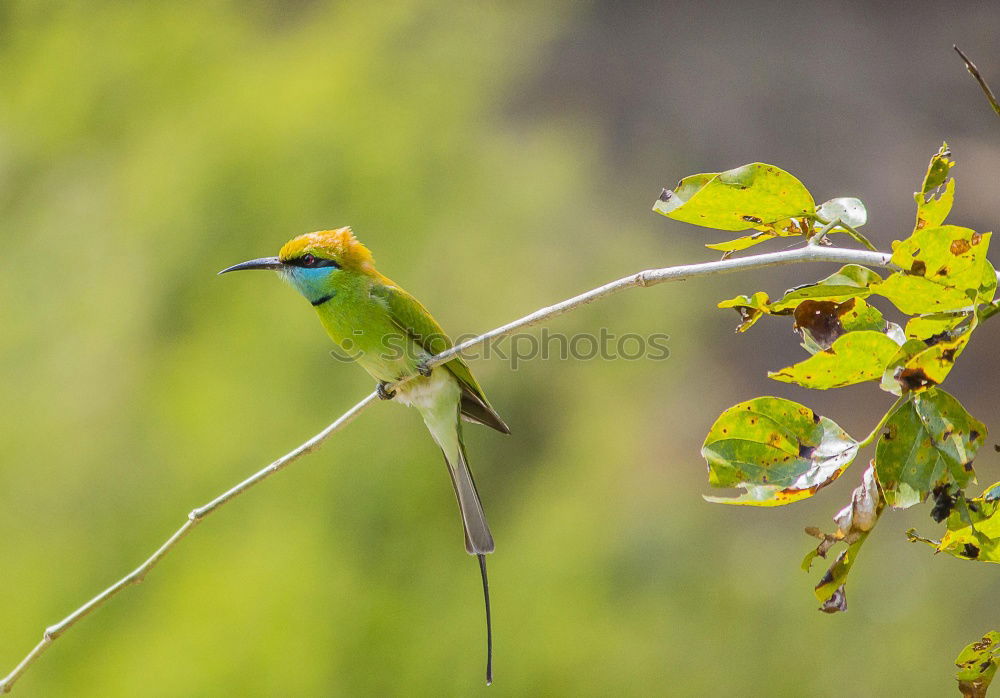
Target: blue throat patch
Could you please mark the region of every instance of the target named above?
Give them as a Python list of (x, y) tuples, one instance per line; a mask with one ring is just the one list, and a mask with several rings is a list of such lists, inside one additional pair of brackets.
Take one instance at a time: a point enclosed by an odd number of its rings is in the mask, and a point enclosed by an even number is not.
[(314, 306), (318, 306), (330, 300), (336, 295), (336, 290), (329, 288), (329, 276), (339, 271), (339, 269), (332, 267), (306, 268), (302, 267), (291, 267), (286, 273), (288, 279), (298, 292), (306, 298)]

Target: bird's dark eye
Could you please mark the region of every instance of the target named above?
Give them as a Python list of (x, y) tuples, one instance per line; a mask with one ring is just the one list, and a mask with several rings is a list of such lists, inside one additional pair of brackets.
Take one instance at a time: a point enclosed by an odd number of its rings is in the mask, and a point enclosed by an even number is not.
[(328, 267), (339, 268), (339, 264), (333, 260), (319, 257), (317, 257), (309, 252), (299, 257), (287, 260), (286, 264), (299, 267), (308, 268), (317, 268)]

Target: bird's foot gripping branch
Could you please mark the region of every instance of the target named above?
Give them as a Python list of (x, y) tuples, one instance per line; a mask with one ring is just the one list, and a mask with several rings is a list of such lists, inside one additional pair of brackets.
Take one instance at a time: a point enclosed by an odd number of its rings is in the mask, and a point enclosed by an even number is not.
[[(931, 501), (930, 517), (946, 528), (938, 541), (907, 532), (910, 537), (963, 560), (1000, 563), (1000, 483), (988, 487), (977, 497), (966, 493), (976, 481), (973, 460), (985, 441), (987, 428), (941, 387), (980, 323), (995, 313), (996, 271), (986, 257), (992, 235), (945, 223), (955, 198), (951, 154), (946, 144), (933, 157), (916, 200), (916, 223), (908, 238), (893, 243), (892, 272), (885, 276), (865, 266), (850, 264), (825, 278), (791, 290), (773, 301), (762, 291), (718, 303), (740, 313), (738, 332), (745, 332), (765, 316), (790, 320), (809, 356), (795, 364), (769, 373), (771, 379), (821, 391), (866, 382), (896, 398), (868, 437), (856, 440), (829, 418), (781, 397), (758, 397), (727, 409), (711, 428), (702, 448), (712, 487), (739, 489), (734, 497), (705, 497), (712, 502), (765, 507), (785, 505), (811, 497), (843, 474), (862, 450), (874, 445), (874, 454), (848, 504), (833, 518), (837, 528), (830, 534), (811, 526), (805, 531), (821, 541), (803, 560), (804, 569), (842, 543), (844, 547), (814, 588), (822, 610), (831, 613), (847, 610), (846, 581), (861, 547), (884, 512)], [(693, 175), (682, 180), (674, 191), (665, 191), (653, 208), (667, 217), (717, 229), (754, 232), (730, 241), (707, 246), (731, 254), (775, 237), (804, 237), (808, 244), (827, 244), (826, 236), (841, 232), (868, 243), (856, 230), (866, 222), (865, 206), (855, 198), (836, 198), (819, 205), (798, 179), (774, 166), (756, 163), (722, 173)], [(996, 669), (993, 652), (985, 662), (961, 664), (960, 681), (977, 683), (984, 691)], [(903, 325), (887, 321), (874, 302), (879, 298), (908, 317)]]

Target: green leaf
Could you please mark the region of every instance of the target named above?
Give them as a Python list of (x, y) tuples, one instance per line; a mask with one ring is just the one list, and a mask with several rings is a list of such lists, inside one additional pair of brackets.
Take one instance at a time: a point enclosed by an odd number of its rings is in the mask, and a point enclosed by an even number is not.
[(978, 301), (980, 303), (988, 303), (993, 300), (998, 284), (998, 279), (996, 269), (988, 259), (984, 261), (983, 280), (980, 286)]
[(939, 388), (932, 388), (923, 393), (915, 394), (892, 412), (876, 445), (875, 468), (886, 502), (896, 508), (905, 508), (921, 502), (935, 489), (953, 482), (962, 489), (974, 480), (973, 459), (985, 440), (986, 427), (972, 417), (954, 397)]
[(987, 633), (979, 640), (966, 646), (954, 661), (958, 670), (956, 675), (962, 695), (968, 698), (984, 698), (1000, 663), (1000, 633), (993, 631)]
[(778, 506), (807, 498), (837, 478), (855, 458), (858, 444), (833, 421), (817, 415), (805, 406), (778, 397), (760, 397), (734, 406), (725, 411), (713, 425), (702, 447), (702, 454), (708, 464), (710, 486), (720, 488), (743, 488), (745, 493), (735, 498), (705, 497), (710, 502), (763, 506)]
[(778, 381), (794, 383), (807, 388), (825, 390), (872, 380), (880, 380), (887, 365), (899, 348), (897, 344), (882, 332), (867, 330), (846, 333), (835, 341), (830, 348), (816, 354), (801, 362), (776, 372), (769, 372), (769, 377)]
[(1000, 481), (986, 489), (980, 497), (967, 500), (959, 500), (957, 506), (953, 507), (947, 519), (947, 531), (938, 545), (938, 550), (962, 559), (990, 562), (1000, 562), (1000, 516), (997, 511), (1000, 507)]
[(821, 539), (819, 546), (805, 557), (801, 566), (807, 571), (816, 557), (826, 557), (829, 550), (839, 542), (846, 543), (848, 547), (838, 557), (821, 579), (814, 589), (817, 598), (824, 603), (819, 609), (829, 613), (846, 611), (846, 580), (861, 547), (874, 527), (884, 507), (884, 501), (880, 494), (874, 473), (874, 466), (869, 466), (863, 474), (861, 484), (853, 491), (851, 502), (833, 518), (838, 527), (834, 534), (823, 534), (816, 528), (806, 529), (808, 533)]
[(745, 332), (757, 322), (762, 315), (770, 312), (768, 304), (768, 295), (763, 292), (757, 292), (750, 296), (741, 295), (717, 304), (718, 308), (733, 308), (740, 314), (741, 322), (737, 328), (737, 332)]
[(775, 166), (762, 163), (752, 163), (726, 172), (691, 175), (681, 180), (673, 191), (665, 190), (653, 207), (654, 211), (673, 219), (711, 228), (730, 231), (757, 230), (764, 234), (732, 243), (727, 249), (742, 249), (775, 236), (796, 236), (805, 232), (790, 219), (806, 217), (811, 218), (815, 215), (815, 203), (810, 193), (798, 179)]
[[(816, 208), (816, 214), (822, 221), (831, 222), (837, 219), (854, 228), (862, 227), (867, 221), (867, 213), (864, 203), (859, 199), (852, 197), (839, 197), (827, 201)], [(836, 228), (830, 232), (836, 232)], [(822, 227), (821, 223), (817, 228)]]
[(955, 181), (950, 176), (950, 170), (954, 165), (948, 145), (944, 143), (937, 153), (932, 157), (920, 191), (914, 194), (917, 207), (915, 230), (919, 230), (942, 225), (952, 207), (954, 199)]
[(881, 282), (882, 278), (869, 268), (849, 263), (833, 274), (819, 281), (790, 289), (782, 297), (771, 304), (771, 312), (775, 313), (793, 308), (805, 299), (820, 299), (841, 301), (854, 297), (867, 297), (871, 292), (871, 287)]
[(846, 332), (869, 330), (880, 332), (887, 332), (887, 323), (881, 311), (867, 303), (863, 298), (857, 297), (838, 304), (839, 317)]
[(980, 290), (988, 284), (986, 255), (991, 233), (980, 234), (967, 228), (949, 225), (918, 230), (908, 239), (895, 244), (891, 262), (904, 270), (893, 274), (881, 283), (873, 287), (872, 291), (887, 298), (905, 314), (935, 313), (963, 309), (977, 304)]

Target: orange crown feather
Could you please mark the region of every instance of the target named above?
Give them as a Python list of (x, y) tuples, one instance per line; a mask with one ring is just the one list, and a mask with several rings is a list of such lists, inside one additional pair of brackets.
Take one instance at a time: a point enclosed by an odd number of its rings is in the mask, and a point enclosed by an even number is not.
[(374, 261), (371, 253), (354, 235), (350, 226), (330, 230), (318, 231), (301, 235), (287, 242), (279, 251), (279, 258), (284, 261), (310, 253), (318, 257), (336, 260), (340, 265), (366, 271), (374, 271)]

